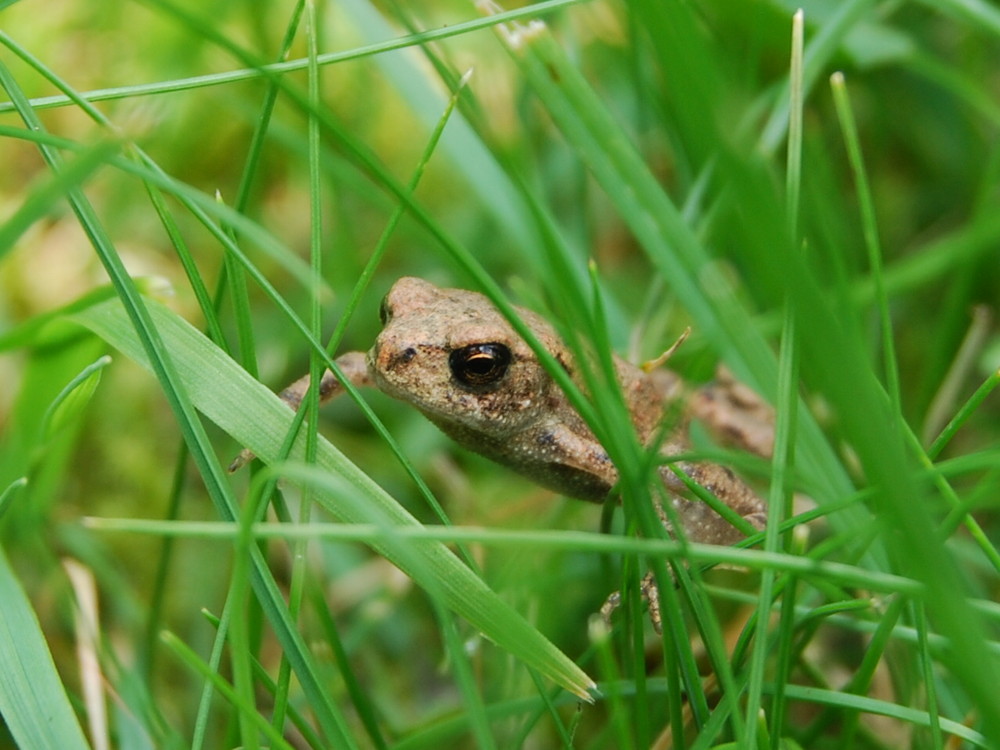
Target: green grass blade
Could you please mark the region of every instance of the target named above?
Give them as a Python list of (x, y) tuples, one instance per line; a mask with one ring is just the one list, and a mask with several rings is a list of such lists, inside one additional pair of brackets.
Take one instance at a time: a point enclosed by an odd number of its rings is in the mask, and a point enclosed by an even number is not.
[(386, 750), (388, 745), (384, 737), (375, 705), (351, 666), (343, 640), (331, 613), (322, 582), (313, 582), (308, 591), (315, 616), (319, 622), (326, 641), (333, 653), (334, 658), (344, 681), (347, 694), (350, 698), (373, 747), (379, 750)]
[(170, 241), (187, 277), (190, 286), (197, 300), (211, 338), (221, 347), (227, 347), (226, 339), (216, 310), (216, 306), (209, 293), (201, 272), (179, 227), (160, 190), (147, 182), (146, 187), (150, 200)]
[[(307, 146), (309, 205), (310, 261), (314, 282), (308, 289), (310, 331), (315, 340), (322, 338), (322, 310), (320, 293), (322, 276), (322, 202), (319, 129), (317, 118), (309, 116), (307, 123)], [(319, 386), (324, 368), (320, 353), (312, 351), (309, 358), (309, 372), (311, 383), (302, 405), (306, 438), (305, 460), (310, 464), (315, 461), (319, 419)], [(311, 0), (304, 0), (305, 28), (309, 63), (308, 70), (308, 94), (311, 111), (317, 111), (320, 106), (320, 87), (319, 70), (316, 60), (318, 45), (318, 33), (315, 3)], [(294, 619), (300, 620), (307, 572), (306, 541), (297, 541), (292, 548), (293, 563), (288, 598), (289, 608)], [(282, 658), (277, 680), (272, 725), (280, 730), (285, 722), (291, 684), (291, 670), (289, 660)], [(313, 505), (311, 495), (307, 490), (299, 507), (299, 521), (309, 522)], [(244, 278), (243, 270), (233, 266), (231, 278)], [(240, 324), (240, 329), (251, 335), (248, 307), (246, 326)], [(285, 444), (290, 445), (295, 436), (290, 432)], [(290, 28), (286, 33), (286, 39), (290, 40), (292, 33)], [(269, 486), (263, 496), (270, 496), (272, 491)], [(277, 91), (272, 82), (271, 90), (275, 96)], [(255, 367), (249, 374), (256, 376)], [(293, 432), (303, 428), (296, 425)], [(345, 664), (346, 670), (350, 673), (350, 666)], [(254, 519), (247, 517), (248, 523)]]
[[(566, 7), (583, 3), (587, 0), (547, 0), (487, 17), (483, 17), (373, 43), (352, 49), (319, 55), (318, 63), (323, 66), (369, 57), (487, 29), (501, 23), (527, 18), (535, 18), (558, 12)], [(268, 78), (305, 70), (309, 63), (307, 57), (283, 62), (266, 64), (225, 72), (145, 84), (139, 84), (81, 92), (80, 96), (87, 102), (111, 101), (163, 94), (168, 94), (262, 78)], [(39, 110), (62, 107), (77, 103), (73, 97), (66, 94), (30, 99), (31, 106)], [(0, 114), (12, 112), (15, 108), (11, 102), (0, 102)], [(0, 39), (10, 39), (1, 31)]]
[(995, 369), (960, 408), (943, 429), (927, 450), (928, 458), (932, 460), (936, 459), (960, 429), (980, 407), (987, 397), (1000, 383), (1000, 371)]
[[(99, 3), (74, 4), (65, 19), (0, 0), (0, 60), (17, 84), (0, 117), (0, 274), (0, 509), (4, 551), (28, 592), (73, 702), (73, 631), (59, 626), (71, 602), (55, 561), (68, 553), (95, 571), (113, 638), (102, 655), (121, 749), (275, 745), (256, 729), (262, 712), (278, 735), (306, 731), (303, 747), (579, 746), (776, 747), (999, 746), (1000, 607), (995, 600), (1000, 554), (993, 540), (1000, 471), (996, 426), (997, 336), (980, 312), (995, 305), (1000, 237), (997, 73), (1000, 8), (994, 0), (817, 0), (806, 5), (801, 142), (789, 123), (786, 31), (794, 6), (780, 3), (549, 0), (493, 15), (492, 3), (316, 2), (319, 39), (296, 28), (306, 2), (194, 5), (184, 0), (145, 0), (123, 17)], [(356, 391), (327, 410), (350, 453), (417, 518), (427, 521), (417, 464), (457, 520), (403, 525), (316, 446), (320, 467), (307, 468), (315, 410), (276, 424), (271, 463), (236, 477), (219, 475), (229, 437), (197, 411), (144, 297), (163, 298), (123, 272), (150, 267), (179, 292), (168, 304), (199, 328), (198, 302), (218, 352), (280, 380), (308, 356), (328, 363), (338, 347), (319, 334), (314, 272), (304, 260), (311, 200), (318, 203), (317, 167), (328, 211), (325, 314), (342, 346), (367, 347), (376, 328), (374, 295), (403, 273), (484, 291), (509, 315), (502, 288), (551, 320), (583, 366), (571, 399), (619, 469), (622, 503), (606, 504), (602, 536), (567, 530), (591, 527), (599, 509), (556, 498), (459, 449), (442, 455), (433, 426), (375, 394), (369, 407)], [(672, 364), (694, 387), (721, 361), (776, 407), (776, 458), (769, 462), (713, 448), (711, 436), (694, 423), (691, 459), (724, 465), (806, 508), (795, 516), (772, 501), (773, 523), (741, 548), (715, 549), (667, 539), (646, 507), (655, 457), (636, 442), (607, 372), (610, 349), (641, 361), (687, 325), (695, 334)], [(579, 698), (480, 638), (449, 609), (432, 549), (468, 544), (478, 563), (463, 562), (587, 671), (600, 671), (604, 706), (573, 708)], [(114, 370), (60, 398), (66, 383), (110, 349), (104, 340), (65, 317), (116, 293), (159, 376), (160, 383), (119, 355)], [(473, 63), (476, 75), (464, 90), (418, 190), (406, 176), (450, 90)], [(830, 89), (815, 85), (840, 68), (848, 75), (864, 162), (845, 151)], [(236, 708), (163, 647), (161, 631), (178, 632), (215, 674), (238, 687)], [(602, 652), (584, 636), (585, 620), (613, 587), (626, 597)], [(651, 635), (638, 583), (650, 566), (666, 588), (663, 642)], [(224, 596), (214, 648), (190, 596)], [(267, 496), (279, 523), (241, 517), (233, 489), (249, 485), (248, 514)], [(176, 555), (157, 572), (145, 549), (176, 542)], [(402, 593), (373, 546), (412, 574)], [(175, 521), (205, 511), (206, 488), (218, 511), (214, 524)], [(267, 402), (226, 378), (245, 412)], [(88, 238), (116, 281), (106, 289), (86, 246)], [(309, 524), (295, 522), (297, 501), (317, 504)], [(228, 280), (244, 300), (220, 312)], [(310, 567), (274, 564), (309, 549)], [(29, 746), (0, 722), (0, 744)], [(65, 523), (82, 512), (101, 513), (101, 522)], [(722, 563), (752, 572), (705, 571)], [(206, 575), (173, 582), (197, 565)]]
[[(786, 689), (789, 700), (806, 702), (833, 707), (842, 711), (848, 709), (871, 714), (890, 717), (917, 726), (929, 727), (932, 722), (927, 712), (874, 698), (818, 688), (795, 685), (788, 685)], [(988, 736), (972, 729), (957, 721), (940, 719), (940, 730), (971, 743), (977, 747), (990, 748), (995, 746)]]
[(869, 272), (874, 284), (875, 300), (881, 329), (883, 366), (885, 370), (886, 387), (893, 406), (897, 412), (901, 410), (900, 381), (887, 293), (882, 266), (882, 250), (876, 220), (874, 203), (866, 171), (856, 124), (848, 96), (843, 73), (833, 73), (830, 81), (837, 113), (841, 126), (855, 182), (869, 262)]
[(58, 432), (68, 423), (76, 420), (90, 400), (99, 385), (103, 368), (112, 362), (109, 356), (102, 356), (95, 362), (89, 365), (73, 378), (55, 398), (43, 418), (43, 431), (45, 440)]
[(931, 733), (931, 744), (935, 747), (943, 747), (944, 743), (941, 733), (940, 701), (934, 668), (934, 663), (928, 643), (928, 625), (921, 605), (914, 602), (911, 608), (913, 612), (912, 617), (918, 637), (918, 659), (926, 693), (926, 701)]
[(47, 646), (45, 636), (24, 591), (17, 580), (4, 554), (0, 550), (0, 599), (3, 603), (0, 613), (0, 714), (18, 747), (24, 750), (88, 750), (90, 746), (85, 738)]
[[(794, 308), (786, 299), (779, 355), (778, 392), (774, 453), (768, 503), (768, 517), (763, 548), (771, 553), (781, 547), (780, 526), (792, 513), (791, 476), (794, 470), (795, 428), (798, 405), (799, 371), (798, 327)], [(803, 96), (803, 57), (804, 15), (801, 9), (793, 15), (791, 32), (789, 129), (786, 182), (786, 206), (790, 240), (795, 244), (799, 243), (799, 212), (801, 185)], [(761, 693), (768, 656), (774, 642), (770, 632), (771, 621), (767, 614), (774, 596), (781, 594), (772, 571), (765, 571), (761, 576), (759, 604), (756, 616), (756, 632), (747, 684), (746, 720), (749, 727), (755, 724), (762, 705)], [(774, 720), (771, 737), (776, 746), (781, 734), (784, 696), (780, 693), (781, 681), (774, 705)], [(790, 623), (783, 620), (779, 622), (779, 632), (790, 633)]]
[(18, 493), (27, 485), (28, 481), (27, 477), (19, 477), (10, 483), (0, 494), (0, 521), (11, 506)]
[(258, 731), (267, 737), (272, 747), (284, 750), (293, 750), (292, 746), (255, 709), (253, 705), (245, 700), (243, 696), (219, 675), (211, 666), (206, 663), (180, 639), (171, 633), (164, 633), (161, 637), (164, 643), (190, 668), (212, 683), (216, 691), (237, 708), (241, 717), (245, 717), (252, 729)]
[[(837, 52), (846, 35), (874, 4), (874, 0), (848, 0), (837, 5), (836, 10), (810, 41), (805, 50), (802, 86), (806, 96), (811, 91), (819, 76)], [(776, 105), (767, 124), (763, 129), (759, 142), (759, 148), (766, 153), (771, 153), (777, 149), (786, 133), (789, 120), (788, 101), (788, 91), (785, 85), (779, 93)]]
[[(148, 302), (147, 307), (177, 364), (178, 376), (200, 411), (266, 462), (276, 460), (294, 415), (272, 392), (248, 375), (199, 332), (165, 308)], [(428, 572), (424, 577), (411, 570), (421, 585), (438, 587), (448, 606), (463, 616), (490, 639), (575, 694), (585, 698), (594, 684), (582, 671), (486, 587), (447, 548), (437, 545), (415, 551)], [(324, 496), (329, 509), (349, 523), (370, 523), (373, 515), (385, 524), (414, 527), (415, 519), (324, 439), (320, 441), (317, 461), (318, 473), (310, 479), (337, 478), (337, 488), (346, 492), (344, 499), (328, 488)], [(146, 357), (120, 306), (111, 301), (79, 314), (74, 317), (128, 356), (145, 365)], [(372, 546), (398, 563), (400, 548), (373, 542)], [(346, 500), (361, 496), (365, 501), (359, 505), (349, 505)], [(298, 441), (296, 451), (302, 450), (302, 440)]]

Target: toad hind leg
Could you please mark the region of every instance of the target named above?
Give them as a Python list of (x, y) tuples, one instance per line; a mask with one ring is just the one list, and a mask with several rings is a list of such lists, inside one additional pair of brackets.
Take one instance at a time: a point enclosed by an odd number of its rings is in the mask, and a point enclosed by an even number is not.
[[(660, 606), (659, 592), (653, 572), (647, 572), (640, 583), (640, 594), (643, 601), (647, 602), (649, 619), (656, 633), (662, 633), (662, 618)], [(615, 590), (605, 601), (600, 610), (600, 614), (605, 623), (610, 627), (612, 614), (621, 606), (621, 592)]]

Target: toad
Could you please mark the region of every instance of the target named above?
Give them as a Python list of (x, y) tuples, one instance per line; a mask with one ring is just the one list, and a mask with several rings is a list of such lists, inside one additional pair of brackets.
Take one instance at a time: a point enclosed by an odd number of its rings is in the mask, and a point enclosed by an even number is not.
[[(372, 386), (415, 407), (460, 445), (506, 466), (548, 488), (571, 497), (600, 503), (607, 499), (620, 475), (603, 447), (531, 349), (485, 296), (468, 290), (440, 288), (420, 278), (400, 278), (391, 288), (381, 305), (382, 330), (369, 353), (349, 352), (335, 360), (346, 378), (357, 386)], [(658, 438), (664, 412), (683, 401), (685, 415), (658, 448), (662, 456), (675, 456), (687, 451), (686, 420), (693, 415), (707, 423), (724, 441), (767, 456), (774, 438), (768, 407), (746, 388), (724, 376), (720, 382), (688, 393), (679, 377), (663, 368), (647, 372), (615, 356), (614, 367), (639, 440), (645, 445)], [(669, 518), (679, 519), (686, 540), (727, 546), (745, 538), (741, 532), (691, 492), (676, 470), (709, 492), (757, 531), (765, 527), (766, 504), (749, 486), (727, 468), (714, 463), (683, 460), (664, 464), (657, 469), (675, 511), (659, 515), (670, 530)], [(542, 345), (578, 385), (582, 385), (573, 356), (549, 323), (528, 309), (515, 309)], [(283, 390), (279, 396), (293, 409), (299, 406), (310, 384), (308, 375)], [(320, 400), (326, 402), (345, 390), (331, 372), (325, 372), (320, 385)], [(251, 457), (245, 451), (229, 468), (234, 471)]]

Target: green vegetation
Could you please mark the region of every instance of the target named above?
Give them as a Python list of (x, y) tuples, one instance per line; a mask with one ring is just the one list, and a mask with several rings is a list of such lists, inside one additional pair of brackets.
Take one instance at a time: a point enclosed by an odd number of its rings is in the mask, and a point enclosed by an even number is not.
[[(997, 500), (1000, 484), (997, 406), (1000, 213), (1000, 10), (979, 1), (815, 0), (804, 4), (803, 54), (793, 54), (793, 4), (778, 0), (552, 0), (515, 11), (464, 3), (246, 2), (0, 0), (0, 321), (0, 748), (654, 747), (927, 748), (1000, 746)], [(543, 312), (592, 366), (573, 397), (621, 470), (621, 502), (603, 509), (556, 497), (451, 444), (418, 414), (375, 392), (291, 415), (271, 392), (339, 352), (368, 348), (377, 331), (380, 296), (403, 274), (485, 292), (521, 329), (512, 302)], [(692, 546), (665, 538), (650, 504), (652, 458), (637, 444), (608, 367), (612, 350), (638, 361), (654, 358), (688, 326), (694, 331), (670, 363), (693, 383), (710, 379), (720, 362), (778, 407), (775, 461), (724, 453), (696, 430), (696, 451), (750, 476), (772, 500), (769, 529), (739, 550)], [(648, 569), (660, 580), (665, 633), (650, 628), (638, 583)], [(244, 445), (265, 460), (233, 476), (224, 468)], [(609, 630), (595, 614), (614, 589), (624, 593)]]

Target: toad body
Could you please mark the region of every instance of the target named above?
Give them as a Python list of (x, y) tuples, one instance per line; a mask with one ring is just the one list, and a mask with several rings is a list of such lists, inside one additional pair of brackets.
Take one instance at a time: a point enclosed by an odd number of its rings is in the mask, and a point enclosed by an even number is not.
[[(381, 311), (383, 328), (370, 352), (347, 352), (336, 360), (345, 377), (358, 386), (372, 386), (415, 407), (456, 442), (564, 495), (595, 502), (605, 501), (618, 479), (618, 472), (598, 440), (539, 361), (533, 351), (485, 296), (471, 291), (441, 288), (419, 278), (400, 278), (385, 296)], [(759, 453), (767, 453), (770, 439), (760, 401), (736, 387), (703, 389), (684, 396), (689, 409), (723, 434)], [(681, 379), (663, 369), (649, 374), (615, 356), (617, 376), (639, 439), (646, 445), (656, 437), (665, 408), (683, 395)], [(675, 514), (688, 541), (725, 545), (739, 541), (745, 535), (691, 493), (669, 465), (658, 469), (670, 499)], [(682, 461), (674, 465), (756, 529), (764, 528), (766, 504), (727, 468), (712, 463)], [(517, 308), (518, 313), (551, 356), (579, 383), (574, 359), (551, 325), (532, 311)], [(661, 455), (677, 455), (687, 449), (683, 424), (659, 448)], [(280, 397), (296, 409), (310, 384), (308, 376), (285, 388)], [(321, 400), (327, 401), (344, 391), (332, 373), (326, 372), (320, 385)]]

